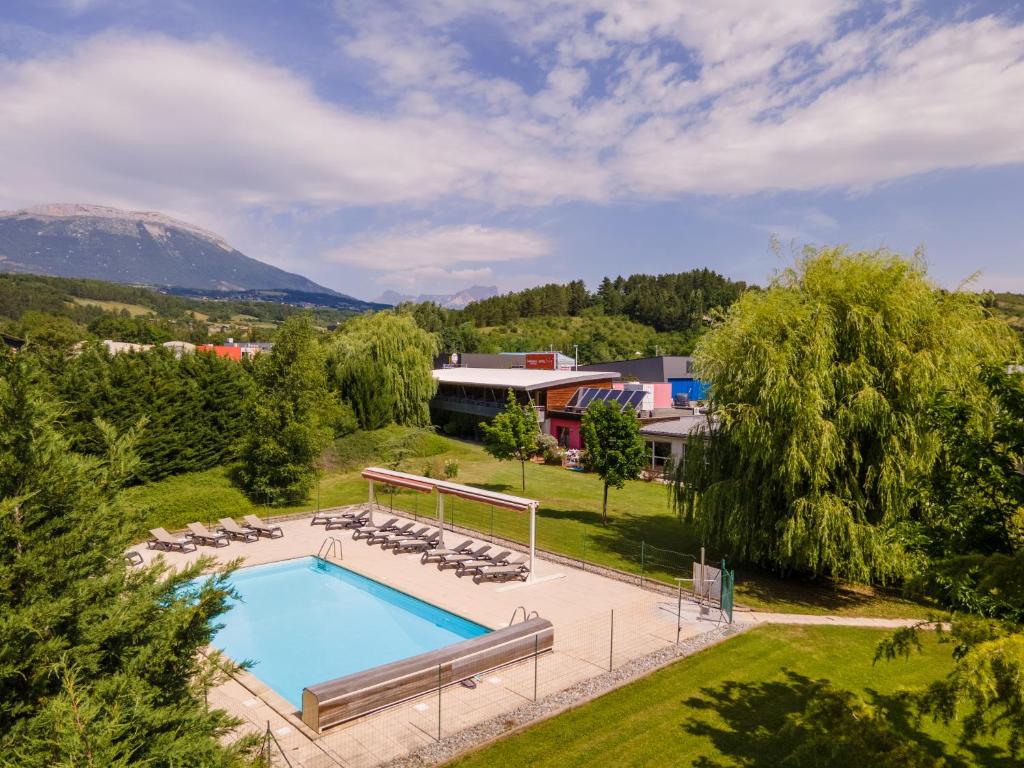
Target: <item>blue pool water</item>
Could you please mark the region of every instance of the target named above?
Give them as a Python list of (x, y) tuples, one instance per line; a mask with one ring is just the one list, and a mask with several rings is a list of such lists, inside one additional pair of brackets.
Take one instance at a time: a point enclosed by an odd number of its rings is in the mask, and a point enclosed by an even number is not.
[(491, 630), (341, 567), (313, 557), (239, 569), (230, 579), (241, 598), (221, 620), (224, 624), (212, 642), (234, 661), (250, 660), (256, 662), (250, 671), (292, 704), (301, 709), (301, 692), (304, 687), (432, 650), (486, 633)]

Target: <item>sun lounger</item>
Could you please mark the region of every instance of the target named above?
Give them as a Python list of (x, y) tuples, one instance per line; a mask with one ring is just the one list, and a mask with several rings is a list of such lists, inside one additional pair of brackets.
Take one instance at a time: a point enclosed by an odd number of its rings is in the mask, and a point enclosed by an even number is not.
[(369, 508), (352, 513), (342, 515), (332, 519), (325, 524), (325, 529), (329, 530), (340, 529), (360, 528), (371, 520), (372, 511)]
[(198, 548), (195, 543), (190, 537), (183, 537), (175, 538), (163, 528), (150, 529), (151, 538), (147, 543), (148, 548), (166, 551), (177, 551), (181, 552), (194, 551)]
[(429, 528), (424, 526), (415, 531), (387, 534), (382, 540), (381, 545), (383, 549), (387, 549), (393, 547), (400, 541), (407, 540), (420, 539), (427, 535)]
[(124, 556), (129, 565), (134, 566), (143, 564), (143, 557), (139, 552), (135, 551), (127, 551)]
[(442, 556), (437, 565), (439, 570), (444, 570), (446, 567), (459, 565), (461, 562), (471, 560), (485, 560), (489, 557), (486, 553), (492, 549), (491, 545), (482, 545), (476, 549), (462, 553)]
[[(342, 508), (331, 508), (324, 510), (320, 510), (314, 513), (310, 523), (311, 526), (319, 525), (323, 525), (332, 520), (339, 519), (346, 515), (338, 511)], [(349, 518), (352, 513), (348, 513)]]
[(281, 527), (266, 524), (255, 515), (250, 514), (243, 517), (243, 521), (245, 526), (251, 529), (261, 536), (265, 536), (269, 538), (277, 538), (283, 536), (283, 531)]
[(443, 533), (440, 529), (435, 531), (425, 536), (412, 539), (401, 540), (395, 543), (393, 550), (396, 555), (400, 552), (419, 552), (426, 551), (438, 547), (443, 540)]
[(512, 552), (505, 550), (490, 557), (486, 557), (474, 560), (463, 560), (458, 563), (456, 574), (461, 577), (468, 571), (471, 571), (481, 566), (492, 565), (503, 565), (507, 564), (507, 559)]
[(253, 542), (258, 540), (259, 534), (255, 531), (249, 528), (244, 528), (240, 526), (231, 518), (223, 518), (219, 519), (220, 528), (218, 530), (222, 533), (233, 539), (248, 542)]
[(218, 547), (223, 546), (228, 546), (230, 542), (227, 533), (214, 533), (208, 530), (202, 523), (196, 522), (187, 525), (190, 537), (198, 544), (205, 544)]
[(365, 525), (353, 531), (353, 539), (357, 540), (364, 537), (369, 537), (375, 533), (379, 533), (383, 534), (391, 532), (398, 528), (397, 524), (398, 518), (392, 518), (382, 524), (378, 525)]
[(439, 560), (445, 557), (470, 553), (473, 543), (472, 539), (467, 539), (455, 547), (429, 550), (424, 552), (421, 558), (421, 563), (426, 563), (435, 560)]
[(407, 537), (409, 532), (415, 524), (414, 522), (409, 522), (401, 526), (395, 528), (389, 531), (377, 531), (371, 532), (367, 538), (367, 543), (371, 545), (387, 541), (389, 537), (394, 536), (397, 538)]
[(519, 560), (502, 565), (490, 565), (480, 566), (474, 569), (473, 581), (478, 584), (485, 580), (506, 581), (513, 579), (519, 579), (526, 581), (530, 570), (526, 560)]

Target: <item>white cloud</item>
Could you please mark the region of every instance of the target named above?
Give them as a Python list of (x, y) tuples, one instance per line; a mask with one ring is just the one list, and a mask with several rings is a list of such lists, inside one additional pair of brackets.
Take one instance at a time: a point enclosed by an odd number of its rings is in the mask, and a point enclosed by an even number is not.
[[(1024, 163), (1024, 26), (1007, 18), (987, 17), (939, 24), (892, 2), (881, 19), (855, 29), (843, 21), (853, 0), (794, 0), (785, 4), (746, 0), (681, 3), (674, 0), (485, 0), (431, 0), (394, 11), (374, 2), (346, 4), (339, 48), (373, 77), (381, 98), (372, 111), (359, 111), (331, 101), (300, 76), (219, 40), (184, 42), (162, 37), (100, 36), (60, 54), (0, 64), (0, 207), (68, 200), (151, 207), (203, 219), (211, 209), (423, 205), (466, 199), (500, 207), (565, 201), (668, 198), (689, 193), (731, 195), (778, 189), (860, 188), (935, 169)], [(506, 31), (543, 78), (533, 92), (511, 79), (479, 71), (459, 35), (460, 22), (483, 18)]]
[(328, 255), (331, 260), (350, 265), (393, 272), (415, 269), (452, 268), (462, 265), (512, 262), (535, 259), (552, 253), (552, 243), (544, 236), (528, 231), (478, 226), (454, 226), (413, 233), (390, 234), (366, 239), (331, 251)]
[[(415, 232), (393, 233), (371, 237), (329, 252), (326, 257), (334, 262), (377, 271), (379, 284), (408, 291), (449, 291), (462, 286), (496, 281), (492, 265), (528, 262), (550, 254), (554, 246), (546, 237), (530, 231), (476, 226), (455, 226)], [(506, 283), (503, 277), (496, 282)]]

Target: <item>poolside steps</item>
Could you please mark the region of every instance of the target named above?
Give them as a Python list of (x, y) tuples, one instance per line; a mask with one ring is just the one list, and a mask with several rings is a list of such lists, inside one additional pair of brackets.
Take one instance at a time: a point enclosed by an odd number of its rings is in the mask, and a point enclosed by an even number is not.
[(532, 618), (508, 627), (422, 654), (305, 688), (302, 695), (302, 722), (317, 732), (378, 710), (492, 670), (552, 650), (554, 639), (553, 624), (546, 619)]

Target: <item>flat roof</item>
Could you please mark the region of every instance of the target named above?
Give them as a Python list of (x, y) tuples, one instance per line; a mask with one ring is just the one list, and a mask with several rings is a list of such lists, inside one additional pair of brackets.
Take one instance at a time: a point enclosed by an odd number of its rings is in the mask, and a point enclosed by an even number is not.
[(649, 436), (684, 437), (705, 432), (708, 426), (708, 415), (695, 415), (681, 416), (676, 419), (654, 422), (642, 426), (640, 430), (641, 434)]
[(507, 388), (529, 391), (576, 383), (582, 383), (620, 378), (619, 372), (546, 370), (526, 369), (500, 369), (460, 367), (437, 369), (433, 370), (433, 376), (439, 383)]

